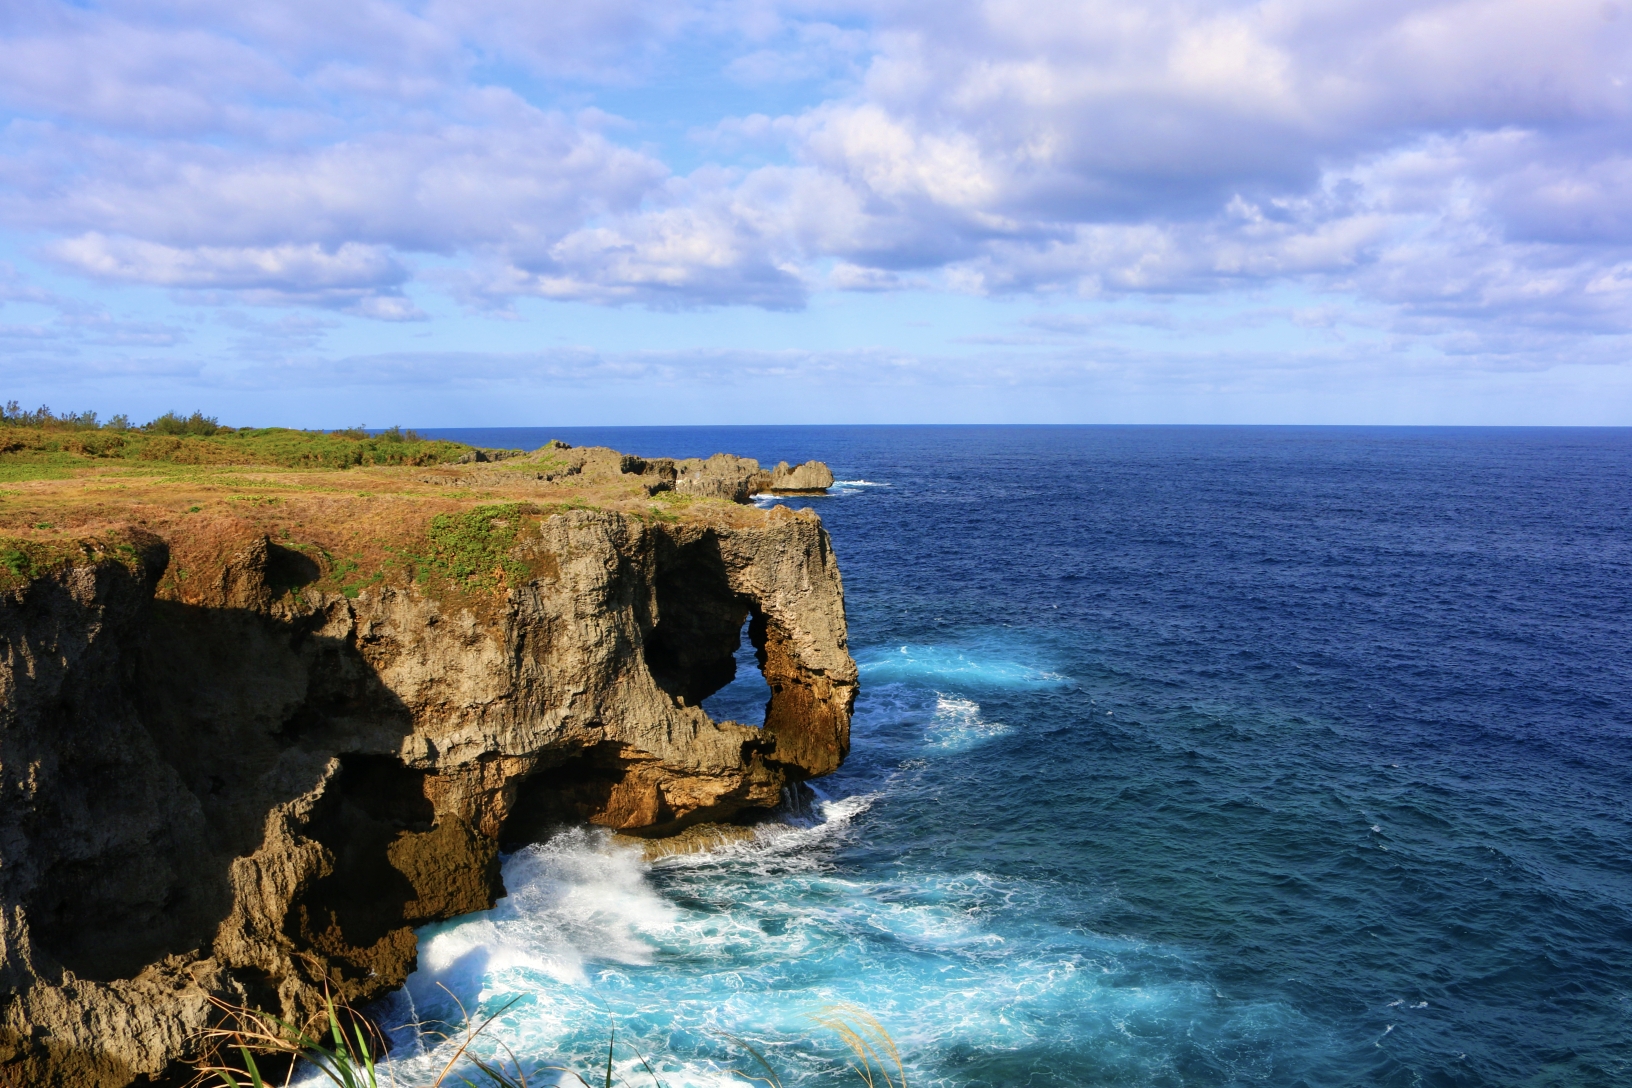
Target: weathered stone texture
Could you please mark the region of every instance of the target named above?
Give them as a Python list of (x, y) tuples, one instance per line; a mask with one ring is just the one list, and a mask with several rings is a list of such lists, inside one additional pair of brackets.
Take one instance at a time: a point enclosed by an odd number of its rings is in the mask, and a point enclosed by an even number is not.
[(787, 462), (781, 462), (771, 471), (769, 485), (764, 489), (772, 493), (813, 493), (824, 492), (834, 484), (834, 477), (827, 465), (822, 462), (812, 460), (791, 468)]
[[(214, 578), (190, 582), (186, 599), (152, 599), (167, 560), (165, 541), (133, 532), (121, 562), (100, 553), (21, 587), (0, 602), (0, 1084), (109, 1088), (172, 1072), (210, 1016), (210, 995), (307, 1014), (327, 983), (341, 998), (363, 1001), (400, 985), (415, 964), (414, 926), (489, 906), (499, 893), (498, 846), (523, 841), (562, 821), (583, 819), (638, 836), (665, 836), (702, 822), (728, 824), (776, 806), (788, 785), (834, 770), (845, 755), (857, 673), (847, 651), (842, 586), (826, 533), (815, 515), (776, 509), (751, 529), (650, 523), (613, 513), (577, 510), (551, 516), (519, 545), (538, 578), (481, 599), (435, 598), (414, 587), (370, 587), (354, 599), (300, 590), (309, 559), (264, 537), (245, 539)], [(745, 620), (773, 692), (763, 726), (711, 721), (697, 703), (730, 680)], [(707, 462), (653, 476), (705, 480)]]

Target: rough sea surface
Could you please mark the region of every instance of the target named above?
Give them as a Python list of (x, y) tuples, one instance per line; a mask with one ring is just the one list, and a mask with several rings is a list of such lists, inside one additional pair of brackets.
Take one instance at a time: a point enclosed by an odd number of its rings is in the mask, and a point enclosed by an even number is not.
[[(568, 1064), (598, 1083), (614, 1024), (616, 1073), (631, 1085), (651, 1085), (636, 1049), (668, 1086), (746, 1084), (730, 1071), (760, 1072), (733, 1035), (761, 1049), (787, 1085), (853, 1083), (839, 1041), (807, 1018), (840, 1002), (865, 1007), (893, 1032), (913, 1085), (1563, 1085), (1632, 1083), (1632, 432), (1587, 430), (897, 427), (439, 431), (490, 445), (536, 446), (551, 436), (649, 455), (749, 454), (764, 461), (826, 459), (842, 483), (830, 497), (794, 501), (821, 511), (841, 563), (861, 684), (849, 763), (819, 785), (819, 803), (748, 845), (649, 865), (583, 830), (509, 856), (499, 907), (422, 931), (421, 969), (386, 1009), (396, 1022), (505, 1009), (489, 1032), (531, 1063)], [(747, 655), (738, 682), (707, 703), (714, 714), (758, 721), (766, 689)], [(399, 1027), (398, 1083), (422, 1083), (447, 1051)]]

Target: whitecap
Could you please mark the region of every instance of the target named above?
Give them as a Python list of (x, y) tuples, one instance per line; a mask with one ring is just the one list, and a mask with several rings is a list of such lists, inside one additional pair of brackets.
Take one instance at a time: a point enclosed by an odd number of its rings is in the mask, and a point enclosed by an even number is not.
[(650, 964), (654, 948), (644, 934), (671, 925), (676, 911), (644, 880), (644, 868), (637, 853), (615, 846), (608, 831), (576, 829), (559, 834), (545, 843), (525, 847), (508, 858), (503, 871), (508, 894), (493, 909), (427, 929), (421, 936), (419, 968), (406, 983), (412, 1000), (422, 1006), (446, 1004), (444, 988), (463, 999), (479, 997), (489, 980), (502, 975), (542, 976), (561, 983), (583, 984), (588, 963)]
[(963, 750), (985, 741), (1009, 732), (1009, 727), (1001, 723), (988, 721), (982, 716), (980, 704), (974, 700), (938, 692), (935, 712), (926, 734), (926, 741), (930, 747), (948, 750)]
[(854, 819), (872, 807), (880, 794), (869, 793), (833, 799), (818, 798), (807, 814), (785, 813), (783, 818), (759, 824), (754, 829), (754, 837), (726, 841), (699, 852), (664, 856), (652, 863), (654, 868), (669, 869), (697, 868), (744, 860), (764, 862), (782, 874), (797, 869), (814, 870), (825, 863), (819, 851), (832, 846), (848, 829)]

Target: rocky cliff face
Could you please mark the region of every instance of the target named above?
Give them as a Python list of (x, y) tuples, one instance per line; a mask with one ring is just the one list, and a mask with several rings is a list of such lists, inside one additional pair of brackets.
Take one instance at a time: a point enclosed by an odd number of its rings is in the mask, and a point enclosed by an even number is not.
[[(701, 822), (738, 822), (775, 807), (790, 784), (834, 770), (845, 756), (857, 673), (847, 651), (841, 580), (825, 533), (815, 515), (773, 509), (752, 524), (663, 523), (612, 511), (572, 510), (541, 516), (521, 534), (491, 590), (437, 594), (413, 583), (368, 585), (352, 595), (314, 590), (316, 560), (265, 535), (247, 535), (181, 580), (176, 561), (194, 542), (126, 529), (76, 543), (78, 554), (5, 592), (0, 612), (0, 1084), (106, 1088), (174, 1076), (217, 996), (304, 1015), (327, 986), (345, 1000), (366, 1000), (399, 985), (415, 965), (414, 926), (489, 906), (500, 893), (499, 846), (528, 841), (560, 822), (586, 820), (643, 837), (671, 834)], [(763, 725), (712, 721), (697, 704), (731, 680), (745, 627), (772, 690)]]

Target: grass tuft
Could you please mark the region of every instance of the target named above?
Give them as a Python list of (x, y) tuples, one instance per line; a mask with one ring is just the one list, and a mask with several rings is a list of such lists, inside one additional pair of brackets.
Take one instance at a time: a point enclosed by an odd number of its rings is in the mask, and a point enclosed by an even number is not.
[(428, 551), (420, 558), (423, 567), (452, 581), (462, 588), (492, 590), (525, 581), (528, 575), (527, 567), (511, 556), (524, 524), (536, 521), (537, 508), (530, 504), (512, 503), (480, 506), (463, 512), (439, 514), (432, 519), (427, 535)]
[[(268, 1088), (255, 1056), (279, 1058), (290, 1065), (301, 1060), (316, 1069), (337, 1088), (380, 1088), (375, 1055), (384, 1055), (384, 1041), (371, 1021), (326, 994), (324, 1011), (303, 1027), (298, 1027), (270, 1013), (214, 1001), (227, 1016), (223, 1025), (204, 1032), (208, 1055), (200, 1067), (194, 1083), (207, 1083), (212, 1077), (226, 1088)], [(238, 1064), (225, 1064), (234, 1054)]]

